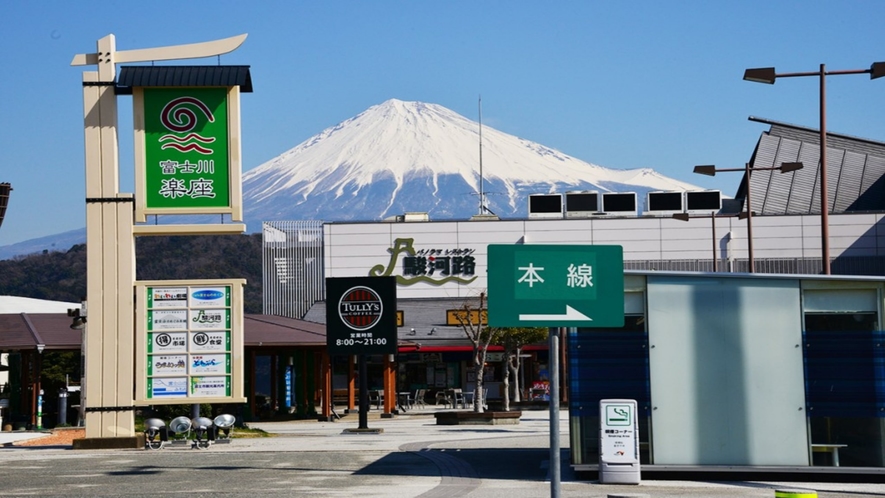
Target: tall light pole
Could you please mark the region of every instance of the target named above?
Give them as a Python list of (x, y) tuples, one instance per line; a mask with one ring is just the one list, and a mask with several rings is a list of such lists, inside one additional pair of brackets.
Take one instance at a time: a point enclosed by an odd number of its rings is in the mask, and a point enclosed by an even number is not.
[(829, 206), (828, 197), (826, 148), (826, 95), (825, 86), (826, 76), (835, 75), (870, 74), (870, 78), (874, 79), (885, 76), (885, 62), (875, 62), (867, 69), (827, 71), (824, 63), (820, 64), (819, 71), (813, 72), (777, 73), (774, 67), (756, 68), (746, 69), (744, 75), (743, 80), (762, 83), (773, 84), (777, 78), (815, 76), (819, 77), (820, 123), (820, 190), (821, 222), (822, 274), (831, 274), (830, 267), (828, 223)]
[(732, 217), (725, 215), (716, 215), (714, 212), (708, 215), (691, 215), (688, 213), (676, 213), (672, 215), (672, 218), (688, 222), (692, 218), (710, 218), (712, 223), (711, 227), (712, 235), (713, 272), (718, 272), (718, 266), (717, 242), (716, 231), (716, 218)]
[[(776, 167), (762, 167), (754, 168), (750, 166), (750, 163), (745, 163), (744, 168), (724, 168), (718, 169), (713, 165), (703, 165), (695, 166), (693, 172), (699, 174), (714, 176), (718, 172), (730, 172), (741, 171), (745, 172), (746, 184), (746, 189), (745, 198), (746, 202), (747, 236), (749, 273), (755, 273), (755, 268), (753, 248), (752, 223), (751, 189), (750, 180), (752, 171), (763, 170), (778, 170), (782, 173), (792, 172), (804, 168), (803, 162), (788, 162)], [(742, 212), (740, 217), (745, 217)]]

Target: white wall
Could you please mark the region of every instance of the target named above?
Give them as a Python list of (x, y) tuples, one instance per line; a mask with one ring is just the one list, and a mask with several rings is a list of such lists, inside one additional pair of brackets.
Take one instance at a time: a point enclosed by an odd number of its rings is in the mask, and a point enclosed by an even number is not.
[[(461, 297), (473, 296), (486, 289), (487, 244), (590, 244), (623, 246), (625, 260), (712, 260), (713, 230), (712, 218), (693, 218), (686, 222), (666, 217), (637, 217), (545, 220), (370, 223), (328, 223), (324, 225), (324, 264), (326, 277), (368, 276), (375, 265), (387, 268), (391, 258), (391, 249), (398, 238), (412, 238), (415, 251), (435, 249), (449, 250), (472, 249), (476, 263), (475, 280), (469, 284), (448, 283), (440, 285), (421, 283), (398, 286), (398, 298)], [(819, 215), (791, 216), (754, 216), (752, 227), (755, 259), (774, 258), (820, 258), (821, 239)], [(885, 256), (885, 229), (879, 230), (884, 214), (830, 214), (830, 256)], [(718, 258), (747, 259), (747, 221), (732, 217), (714, 219)], [(402, 275), (403, 263), (400, 254), (391, 274)]]

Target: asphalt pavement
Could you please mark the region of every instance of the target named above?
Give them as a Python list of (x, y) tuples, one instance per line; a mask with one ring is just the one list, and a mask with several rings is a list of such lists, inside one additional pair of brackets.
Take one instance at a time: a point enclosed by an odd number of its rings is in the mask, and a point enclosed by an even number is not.
[[(353, 432), (359, 425), (355, 413), (335, 422), (297, 421), (249, 423), (251, 427), (264, 430), (275, 435), (267, 438), (236, 438), (236, 429), (231, 444), (215, 444), (206, 450), (171, 445), (159, 450), (111, 450), (79, 451), (58, 447), (26, 447), (6, 446), (0, 449), (0, 494), (6, 496), (148, 496), (180, 494), (191, 496), (309, 496), (514, 498), (552, 496), (549, 476), (550, 426), (548, 411), (524, 411), (518, 425), (476, 426), (437, 426), (433, 414), (438, 408), (428, 407), (389, 419), (369, 418), (367, 427), (378, 433)], [(644, 480), (638, 485), (609, 485), (577, 478), (569, 466), (567, 412), (562, 411), (560, 424), (561, 466), (560, 497), (612, 497), (616, 496), (679, 497), (775, 497), (775, 489), (803, 489), (815, 491), (820, 498), (885, 497), (885, 484), (809, 482), (713, 481)], [(0, 445), (10, 437), (26, 437), (26, 433), (0, 433)]]

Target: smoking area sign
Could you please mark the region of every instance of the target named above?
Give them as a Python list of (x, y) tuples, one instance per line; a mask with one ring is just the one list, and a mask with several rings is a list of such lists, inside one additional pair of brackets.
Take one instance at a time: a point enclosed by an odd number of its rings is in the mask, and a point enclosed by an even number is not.
[(623, 248), (619, 246), (587, 245), (534, 245), (530, 244), (500, 245), (488, 245), (488, 324), (495, 327), (622, 327), (624, 323), (624, 297)]
[(137, 334), (137, 371), (142, 373), (136, 377), (136, 402), (140, 404), (223, 403), (245, 401), (243, 394), (242, 345), (242, 287), (246, 282), (238, 278), (234, 281), (174, 281), (139, 283), (137, 289), (138, 302), (144, 305), (139, 308)]
[(625, 399), (600, 399), (599, 470), (600, 482), (607, 483), (615, 483), (638, 484), (640, 480), (640, 466), (638, 436), (638, 422), (636, 418), (636, 401)]

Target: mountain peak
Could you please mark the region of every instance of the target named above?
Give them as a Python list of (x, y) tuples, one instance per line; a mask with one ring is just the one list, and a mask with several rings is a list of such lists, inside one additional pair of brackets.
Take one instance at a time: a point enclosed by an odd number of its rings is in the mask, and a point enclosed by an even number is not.
[[(480, 183), (479, 124), (437, 104), (389, 99), (312, 137), (274, 159), (244, 174), (244, 202), (248, 219), (276, 220), (287, 219), (358, 220), (378, 220), (408, 211), (428, 211), (434, 219), (466, 218), (477, 212)], [(531, 193), (572, 190), (681, 190), (695, 187), (657, 174), (652, 169), (612, 170), (582, 161), (548, 147), (483, 126), (482, 149), (483, 191), (489, 194), (488, 205), (500, 216), (525, 216), (527, 195)]]

